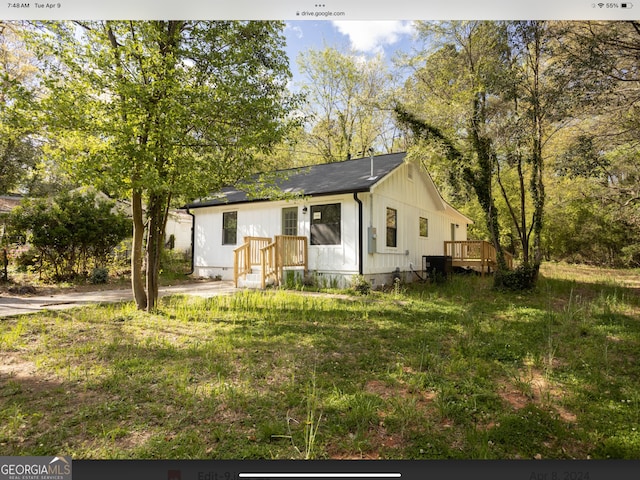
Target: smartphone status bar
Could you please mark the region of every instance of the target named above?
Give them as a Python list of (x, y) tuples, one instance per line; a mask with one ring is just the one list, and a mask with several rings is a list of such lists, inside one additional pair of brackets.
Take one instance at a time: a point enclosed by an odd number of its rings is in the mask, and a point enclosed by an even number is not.
[(630, 2), (599, 2), (580, 0), (533, 0), (525, 2), (509, 0), (458, 0), (454, 2), (439, 0), (396, 0), (392, 2), (377, 0), (272, 0), (268, 2), (258, 2), (254, 0), (182, 0), (178, 2), (166, 0), (113, 0), (107, 1), (85, 0), (6, 0), (0, 3), (0, 18), (8, 20), (63, 20), (67, 19), (100, 20), (152, 20), (156, 19), (215, 20), (450, 20), (633, 20), (640, 7)]

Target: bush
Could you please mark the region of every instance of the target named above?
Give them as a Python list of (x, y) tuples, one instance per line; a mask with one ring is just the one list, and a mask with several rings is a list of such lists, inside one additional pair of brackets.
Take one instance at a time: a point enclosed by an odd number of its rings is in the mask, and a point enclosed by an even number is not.
[(20, 252), (15, 256), (14, 261), (16, 267), (19, 272), (27, 272), (35, 268), (39, 261), (39, 256), (37, 251), (32, 248)]
[[(98, 267), (104, 266), (111, 256), (115, 246), (128, 236), (131, 228), (130, 222), (124, 214), (113, 212), (114, 202), (102, 200), (92, 193), (63, 192), (52, 199), (26, 199), (11, 213), (9, 225), (12, 238), (22, 238), (30, 244), (39, 261), (38, 268), (57, 280), (64, 279), (74, 279), (83, 275), (91, 266)], [(20, 261), (27, 266), (35, 265), (26, 257)]]
[(91, 274), (89, 279), (90, 283), (95, 284), (106, 284), (108, 280), (109, 274), (108, 269), (104, 268), (94, 268)]
[(527, 264), (521, 264), (513, 270), (507, 271), (497, 271), (494, 278), (494, 287), (501, 290), (518, 291), (530, 290), (534, 288), (538, 279), (539, 266), (535, 266)]
[(173, 279), (183, 278), (191, 269), (191, 256), (189, 252), (172, 250), (162, 249), (160, 262), (162, 277)]
[(362, 275), (354, 275), (352, 279), (351, 286), (354, 291), (359, 294), (364, 295), (368, 295), (371, 290), (371, 283)]

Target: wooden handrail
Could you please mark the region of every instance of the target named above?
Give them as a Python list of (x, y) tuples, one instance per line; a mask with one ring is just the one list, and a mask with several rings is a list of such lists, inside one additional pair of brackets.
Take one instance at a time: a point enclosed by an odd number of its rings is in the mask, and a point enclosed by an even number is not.
[(238, 286), (238, 281), (241, 275), (245, 275), (251, 271), (250, 257), (250, 243), (248, 242), (234, 250), (234, 282), (236, 289)]
[(262, 289), (266, 288), (266, 282), (268, 278), (275, 275), (276, 283), (278, 280), (278, 274), (277, 276), (278, 268), (277, 252), (276, 241), (260, 249), (261, 265), (261, 287)]
[(296, 267), (304, 266), (306, 271), (308, 254), (307, 252), (308, 242), (307, 237), (302, 236), (278, 235), (275, 239), (279, 256), (279, 264), (281, 267), (298, 266)]
[[(477, 240), (471, 240), (467, 241), (444, 241), (444, 252), (446, 256), (450, 256), (454, 262), (469, 266), (479, 266), (483, 275), (486, 267), (488, 269), (497, 267), (497, 255), (495, 247), (489, 242)], [(505, 261), (509, 269), (513, 268), (513, 256), (507, 252), (504, 252)]]
[(267, 245), (272, 242), (272, 239), (268, 237), (245, 236), (244, 239), (245, 244), (250, 243), (250, 252), (249, 257), (250, 265), (256, 266), (261, 264), (260, 250)]
[(277, 235), (273, 241), (267, 237), (244, 237), (245, 243), (234, 250), (234, 281), (237, 288), (239, 278), (251, 272), (253, 266), (261, 266), (261, 281), (262, 289), (266, 287), (267, 279), (274, 277), (276, 284), (280, 284), (282, 280), (284, 267), (304, 267), (304, 273), (308, 271), (308, 238), (303, 236)]

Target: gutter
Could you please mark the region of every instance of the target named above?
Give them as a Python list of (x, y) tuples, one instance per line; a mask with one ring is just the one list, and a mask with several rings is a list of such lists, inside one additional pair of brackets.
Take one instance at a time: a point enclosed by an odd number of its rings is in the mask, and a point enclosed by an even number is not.
[(186, 274), (191, 276), (194, 272), (195, 264), (195, 215), (186, 207), (186, 213), (190, 216), (192, 220), (191, 231), (191, 260), (190, 271)]
[[(188, 204), (180, 208), (187, 209), (195, 209), (211, 207), (215, 207), (237, 205), (285, 200), (277, 198), (273, 199), (267, 198), (246, 199), (232, 201), (226, 200), (209, 200), (204, 202)], [(309, 193), (299, 192), (301, 196), (298, 198), (314, 198), (326, 196), (340, 195), (352, 193), (362, 193), (370, 191), (370, 187), (360, 187), (356, 189), (351, 188), (347, 189), (328, 192), (316, 193)]]
[(364, 258), (363, 251), (363, 206), (362, 202), (358, 197), (358, 192), (353, 192), (354, 199), (358, 204), (358, 264), (359, 275), (363, 275), (363, 262)]

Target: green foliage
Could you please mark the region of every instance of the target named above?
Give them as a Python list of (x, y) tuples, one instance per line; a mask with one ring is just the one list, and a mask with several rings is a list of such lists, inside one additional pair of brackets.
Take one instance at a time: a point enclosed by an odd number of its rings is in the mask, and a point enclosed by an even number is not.
[(33, 123), (27, 113), (35, 101), (35, 83), (34, 79), (37, 70), (32, 57), (26, 50), (20, 31), (16, 24), (0, 21), (0, 186), (0, 194), (10, 192), (25, 184), (31, 171), (35, 168), (41, 153)]
[(191, 257), (190, 252), (163, 249), (160, 260), (162, 277), (166, 279), (178, 279), (185, 278), (191, 267)]
[(523, 263), (512, 270), (499, 270), (495, 273), (494, 280), (494, 287), (500, 290), (515, 291), (522, 291), (534, 289), (538, 278), (539, 268), (533, 265)]
[(269, 150), (289, 128), (285, 117), (296, 101), (285, 88), (290, 75), (284, 51), (283, 24), (276, 22), (227, 22), (217, 21), (125, 22), (50, 22), (32, 34), (31, 46), (49, 67), (44, 81), (52, 93), (42, 101), (43, 119), (54, 136), (49, 151), (76, 179), (125, 196), (132, 189), (150, 194), (169, 193), (193, 198), (206, 195), (223, 185), (234, 182), (260, 168), (255, 155)]
[(106, 264), (115, 246), (128, 236), (131, 228), (130, 222), (125, 215), (113, 211), (114, 202), (98, 199), (94, 193), (64, 192), (50, 200), (44, 199), (27, 199), (13, 211), (10, 217), (10, 227), (14, 235), (20, 235), (27, 239), (32, 249), (25, 253), (25, 259), (20, 261), (24, 266), (33, 265), (34, 256), (39, 259), (39, 268), (49, 273), (57, 280), (73, 278), (86, 272), (91, 264), (99, 268)]
[[(45, 66), (43, 82), (48, 93), (39, 106), (49, 136), (48, 152), (75, 180), (89, 184), (120, 198), (130, 196), (133, 215), (132, 256), (132, 284), (138, 308), (151, 310), (155, 307), (167, 209), (173, 202), (205, 196), (260, 170), (261, 160), (288, 131), (292, 112), (297, 106), (297, 97), (286, 90), (290, 75), (285, 52), (282, 22), (189, 21), (94, 21), (90, 22), (47, 22), (32, 30), (30, 44)], [(146, 288), (142, 273), (143, 256), (146, 269)], [(143, 219), (143, 203), (147, 215)]]
[(37, 249), (33, 248), (28, 248), (28, 249), (21, 251), (14, 257), (14, 262), (19, 272), (26, 272), (35, 269), (38, 263), (39, 259), (39, 254)]
[(555, 186), (550, 192), (552, 206), (547, 217), (549, 221), (548, 241), (550, 257), (612, 266), (638, 266), (637, 252), (640, 244), (640, 216), (638, 188), (640, 177), (640, 156), (637, 144), (640, 123), (636, 106), (640, 96), (640, 75), (634, 66), (637, 62), (636, 46), (640, 38), (639, 22), (604, 22), (592, 21), (564, 23), (558, 33), (562, 40), (555, 47), (556, 68), (572, 79), (565, 94), (574, 104), (573, 132), (553, 147), (559, 153), (553, 165)]
[(302, 91), (307, 101), (304, 107), (308, 124), (301, 141), (300, 153), (306, 156), (305, 152), (311, 152), (310, 163), (342, 161), (367, 155), (370, 149), (389, 152), (393, 145), (394, 130), (391, 120), (389, 101), (392, 92), (391, 77), (381, 56), (366, 59), (355, 52), (341, 52), (330, 46), (320, 50), (310, 49), (300, 54), (298, 61), (300, 71), (306, 78)]
[(565, 176), (571, 179), (580, 177), (585, 178), (606, 178), (607, 174), (607, 168), (611, 166), (609, 161), (603, 154), (603, 152), (597, 150), (593, 137), (582, 134), (573, 140), (565, 152), (559, 156), (555, 167), (558, 175)]
[(633, 210), (607, 199), (606, 187), (601, 186), (598, 180), (591, 178), (580, 178), (558, 177), (553, 181), (548, 210), (548, 219), (545, 231), (546, 246), (549, 258), (575, 263), (619, 267), (636, 267), (640, 265), (640, 225), (630, 214)]
[(371, 291), (371, 283), (367, 280), (365, 276), (361, 275), (354, 275), (351, 280), (351, 286), (352, 290), (361, 295), (368, 295)]
[(109, 269), (102, 267), (97, 267), (92, 270), (89, 280), (92, 284), (105, 284), (108, 282), (109, 274)]

